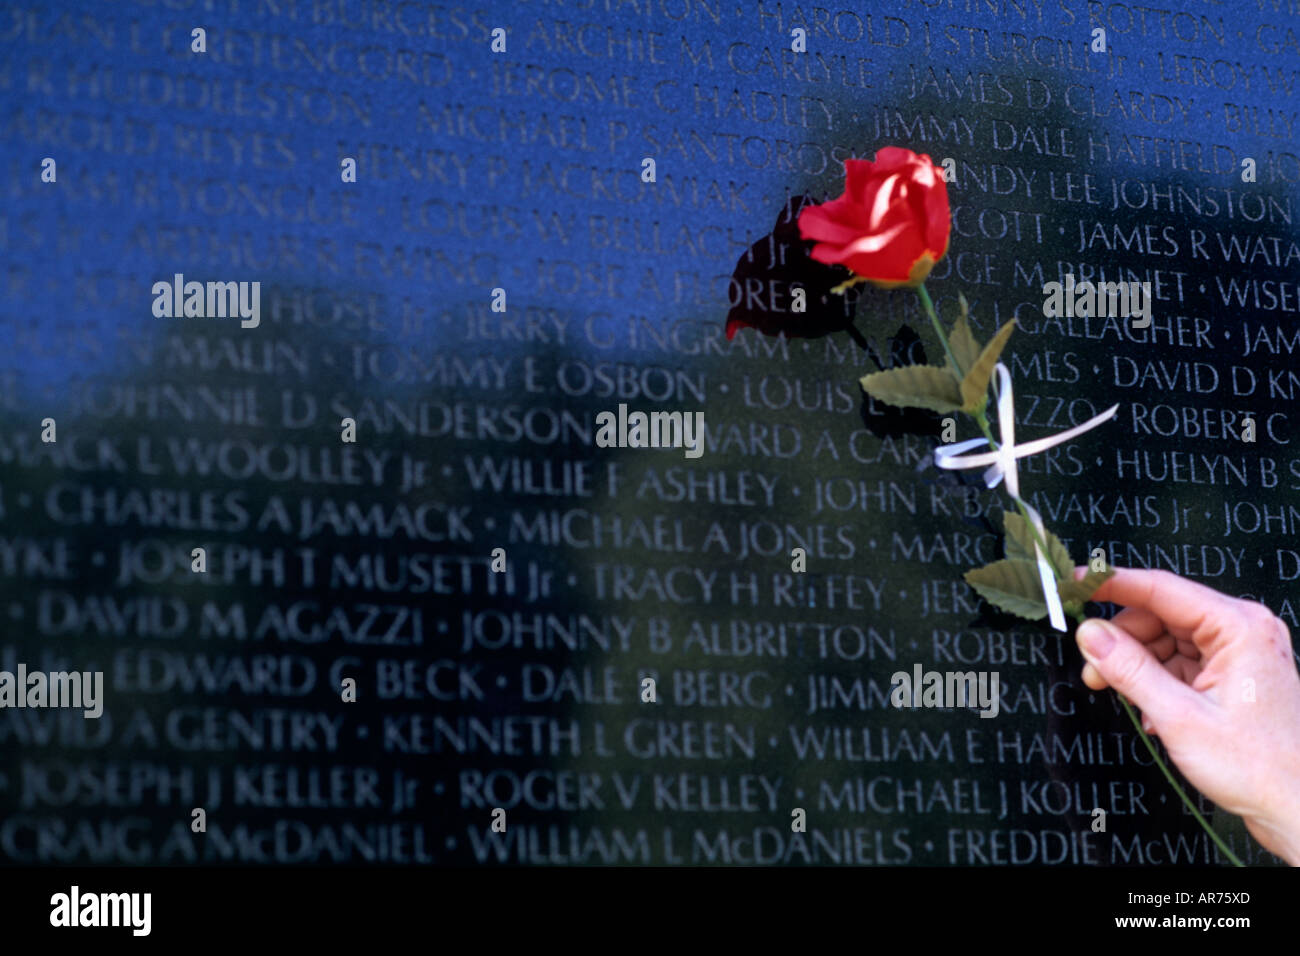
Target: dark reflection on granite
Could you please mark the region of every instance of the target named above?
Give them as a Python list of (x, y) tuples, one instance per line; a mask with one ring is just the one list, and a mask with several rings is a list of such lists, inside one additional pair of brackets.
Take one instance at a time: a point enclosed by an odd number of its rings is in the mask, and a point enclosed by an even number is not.
[[(844, 267), (827, 265), (813, 260), (809, 254), (814, 244), (800, 237), (797, 221), (801, 209), (813, 203), (810, 195), (793, 196), (781, 207), (771, 232), (755, 242), (737, 262), (730, 286), (730, 308), (726, 320), (726, 337), (733, 338), (741, 328), (752, 328), (767, 336), (785, 335), (791, 338), (818, 338), (837, 332), (849, 332), (861, 345), (865, 342), (852, 326), (854, 311), (863, 286), (854, 286), (841, 293), (831, 292), (833, 288), (852, 278), (852, 273)], [(806, 294), (805, 312), (792, 311), (794, 291), (801, 288)]]

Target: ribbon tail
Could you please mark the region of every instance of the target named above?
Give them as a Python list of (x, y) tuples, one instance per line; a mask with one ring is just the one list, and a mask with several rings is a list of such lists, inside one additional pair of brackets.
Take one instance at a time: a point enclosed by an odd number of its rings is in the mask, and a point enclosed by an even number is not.
[(998, 425), (1000, 433), (1001, 446), (998, 450), (997, 464), (1008, 492), (1013, 499), (1020, 498), (1017, 462), (1017, 457), (1024, 454), (1018, 451), (1015, 443), (1014, 420), (1014, 396), (1009, 372), (1003, 363), (999, 362), (995, 366), (996, 376), (1000, 384), (998, 396)]
[(1049, 563), (1035, 541), (1035, 552), (1040, 579), (1047, 605), (1051, 626), (1055, 629), (1063, 632), (1067, 631), (1064, 610), (1057, 591), (1055, 575)]
[[(1066, 632), (1067, 628), (1064, 612), (1056, 584), (1056, 573), (1050, 562), (1043, 553), (1037, 539), (1034, 540), (1034, 552), (1045, 601), (1048, 609), (1051, 626), (1058, 631)], [(1045, 539), (1046, 532), (1039, 512), (1029, 504), (1020, 501), (1040, 536)]]

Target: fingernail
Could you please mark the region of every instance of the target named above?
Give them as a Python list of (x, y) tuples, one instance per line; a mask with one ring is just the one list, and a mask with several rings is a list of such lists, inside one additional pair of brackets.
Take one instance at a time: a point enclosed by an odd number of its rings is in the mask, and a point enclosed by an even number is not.
[(1108, 624), (1098, 619), (1088, 619), (1080, 625), (1077, 632), (1077, 640), (1085, 656), (1091, 660), (1097, 660), (1104, 659), (1115, 645), (1115, 638)]

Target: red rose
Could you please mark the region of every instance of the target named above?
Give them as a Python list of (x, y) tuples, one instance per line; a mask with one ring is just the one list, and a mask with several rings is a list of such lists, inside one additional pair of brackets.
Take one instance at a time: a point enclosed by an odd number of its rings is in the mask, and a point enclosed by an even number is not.
[(949, 203), (942, 171), (927, 157), (896, 146), (879, 149), (876, 161), (846, 160), (845, 194), (834, 200), (804, 209), (797, 222), (803, 239), (817, 241), (810, 257), (823, 263), (840, 264), (880, 287), (917, 286), (947, 250), (950, 231)]

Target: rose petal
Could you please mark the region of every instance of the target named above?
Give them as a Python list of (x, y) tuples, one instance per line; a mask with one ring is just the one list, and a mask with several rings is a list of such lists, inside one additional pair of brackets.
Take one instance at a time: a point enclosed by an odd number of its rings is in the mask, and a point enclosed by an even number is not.
[(886, 178), (876, 193), (872, 203), (867, 225), (869, 229), (874, 230), (879, 228), (893, 200), (895, 190), (901, 182), (901, 174), (895, 173)]
[(881, 281), (901, 281), (906, 278), (911, 264), (925, 252), (917, 234), (905, 227), (889, 242), (875, 251), (864, 251), (856, 244), (840, 247), (820, 245), (815, 247), (811, 255), (815, 260), (845, 266), (856, 274), (874, 282)]
[(935, 259), (926, 251), (910, 267), (906, 278), (897, 280), (871, 279), (872, 284), (880, 288), (889, 289), (904, 287), (914, 287), (926, 278), (935, 264)]
[(845, 253), (850, 255), (875, 252), (883, 249), (907, 230), (910, 225), (906, 222), (902, 222), (886, 231), (867, 236), (863, 236), (845, 246)]
[(912, 264), (926, 252), (920, 232), (914, 226), (903, 232), (886, 248), (877, 252), (850, 259), (848, 263), (849, 268), (874, 280), (899, 281), (907, 278)]
[(850, 159), (844, 162), (846, 174), (844, 198), (859, 204), (865, 201), (865, 194), (873, 179), (873, 164), (865, 160)]
[(800, 233), (803, 239), (844, 244), (852, 241), (863, 234), (863, 228), (856, 223), (840, 221), (834, 214), (848, 210), (833, 207), (831, 203), (805, 209), (799, 219)]
[(827, 243), (842, 246), (852, 242), (859, 238), (864, 234), (861, 227), (828, 220), (818, 226), (815, 233), (806, 234), (803, 238), (823, 243)]
[(915, 154), (902, 147), (889, 146), (881, 148), (877, 153), (874, 168), (877, 174), (886, 174), (897, 170), (914, 161)]

